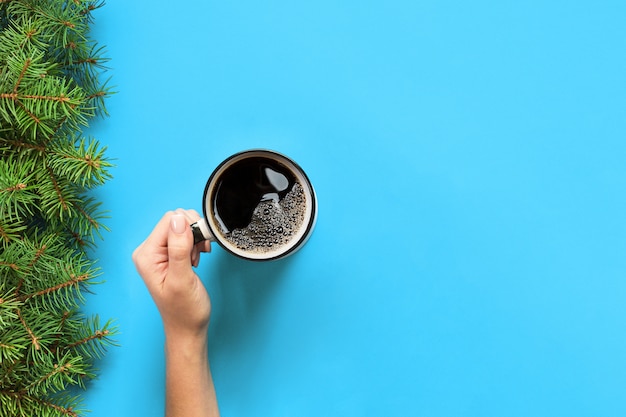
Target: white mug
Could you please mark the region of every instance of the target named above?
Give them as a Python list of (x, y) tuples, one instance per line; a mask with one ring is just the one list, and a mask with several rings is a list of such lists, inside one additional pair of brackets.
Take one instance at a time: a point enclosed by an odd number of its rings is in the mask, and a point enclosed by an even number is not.
[(227, 251), (241, 258), (258, 261), (280, 259), (294, 253), (304, 245), (312, 233), (317, 217), (317, 199), (313, 186), (304, 171), (292, 160), (284, 155), (270, 150), (255, 149), (237, 153), (224, 160), (213, 172), (207, 181), (203, 198), (203, 212), (204, 218), (191, 225), (195, 243), (205, 240), (215, 241)]

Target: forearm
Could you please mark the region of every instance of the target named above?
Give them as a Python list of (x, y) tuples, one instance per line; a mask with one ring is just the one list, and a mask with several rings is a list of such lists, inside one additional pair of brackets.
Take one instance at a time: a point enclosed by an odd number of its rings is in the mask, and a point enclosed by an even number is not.
[(219, 413), (215, 391), (209, 366), (207, 341), (206, 337), (198, 338), (166, 337), (166, 417), (218, 417)]

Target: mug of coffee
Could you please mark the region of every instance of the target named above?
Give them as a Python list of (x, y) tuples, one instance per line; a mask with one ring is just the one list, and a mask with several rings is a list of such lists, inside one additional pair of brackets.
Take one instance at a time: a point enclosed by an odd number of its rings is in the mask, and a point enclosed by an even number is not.
[(284, 258), (301, 248), (311, 235), (317, 218), (317, 202), (314, 189), (306, 174), (294, 161), (282, 154), (268, 150), (255, 149), (234, 154), (218, 165), (209, 178), (204, 191), (203, 202), (203, 212), (204, 218), (191, 225), (195, 243), (205, 240), (215, 241), (227, 251), (241, 258), (260, 261)]

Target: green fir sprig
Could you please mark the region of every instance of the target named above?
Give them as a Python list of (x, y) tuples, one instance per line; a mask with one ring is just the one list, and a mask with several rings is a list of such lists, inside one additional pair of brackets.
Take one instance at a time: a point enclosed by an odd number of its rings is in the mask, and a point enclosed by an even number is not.
[(106, 70), (102, 47), (88, 37), (93, 11), (102, 6), (102, 2), (75, 0), (0, 0), (0, 416), (80, 416), (86, 412), (75, 387), (86, 388), (86, 382), (96, 376), (95, 361), (103, 357), (117, 330), (110, 320), (102, 323), (97, 316), (87, 317), (80, 312), (85, 303), (84, 295), (96, 283), (101, 271), (89, 255), (106, 226), (102, 222), (107, 215), (90, 191), (109, 180), (112, 165), (103, 146), (95, 139), (84, 135), (83, 130), (94, 117), (107, 114), (104, 101), (112, 92), (101, 79)]

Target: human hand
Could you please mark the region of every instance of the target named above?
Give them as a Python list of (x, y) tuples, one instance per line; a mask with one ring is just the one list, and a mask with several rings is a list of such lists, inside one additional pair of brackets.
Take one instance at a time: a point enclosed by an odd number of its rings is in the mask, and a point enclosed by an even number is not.
[(132, 258), (135, 265), (154, 301), (162, 317), (166, 337), (192, 337), (205, 338), (208, 330), (211, 310), (210, 298), (204, 286), (191, 267), (198, 265), (201, 252), (211, 252), (210, 242), (206, 241), (194, 245), (190, 224), (201, 218), (195, 210), (178, 210), (166, 213), (148, 237), (134, 252)]
[(207, 333), (211, 310), (210, 299), (204, 286), (191, 267), (199, 265), (200, 252), (210, 252), (210, 242), (206, 241), (194, 245), (190, 224), (201, 218), (196, 211), (179, 209), (174, 212), (166, 213), (148, 237), (134, 252), (132, 257), (136, 267), (158, 308), (162, 318), (166, 339), (165, 347), (166, 355), (166, 417), (219, 417), (219, 411), (208, 360), (208, 348)]

